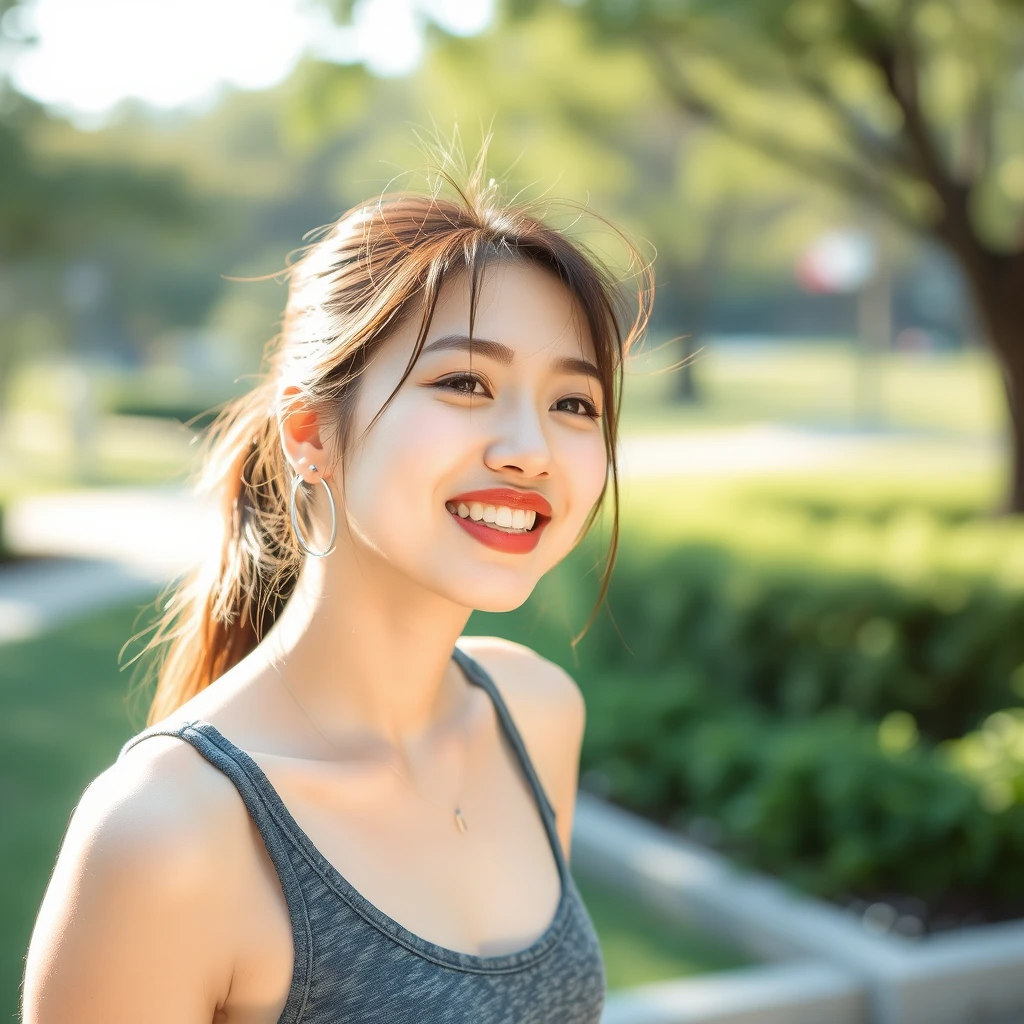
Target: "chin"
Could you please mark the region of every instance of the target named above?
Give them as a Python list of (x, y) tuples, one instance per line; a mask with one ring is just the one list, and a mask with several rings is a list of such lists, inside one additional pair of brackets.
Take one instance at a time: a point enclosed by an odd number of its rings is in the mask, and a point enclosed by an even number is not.
[(514, 581), (502, 578), (501, 574), (496, 574), (489, 579), (466, 580), (464, 584), (453, 588), (450, 583), (443, 589), (446, 597), (459, 604), (477, 611), (492, 613), (502, 613), (516, 610), (528, 600), (536, 586), (537, 580), (526, 581), (518, 579)]

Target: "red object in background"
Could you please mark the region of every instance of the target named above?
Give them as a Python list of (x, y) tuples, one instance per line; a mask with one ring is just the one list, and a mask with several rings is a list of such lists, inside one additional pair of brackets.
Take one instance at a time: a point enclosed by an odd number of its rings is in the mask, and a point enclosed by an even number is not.
[(856, 291), (869, 281), (876, 271), (877, 261), (876, 245), (871, 235), (861, 229), (849, 228), (824, 233), (799, 255), (795, 269), (796, 280), (804, 290), (811, 293)]

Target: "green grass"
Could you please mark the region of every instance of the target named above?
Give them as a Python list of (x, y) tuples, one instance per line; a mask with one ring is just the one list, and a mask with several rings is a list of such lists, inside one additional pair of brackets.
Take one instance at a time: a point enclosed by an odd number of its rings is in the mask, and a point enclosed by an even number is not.
[(702, 934), (695, 928), (668, 921), (640, 906), (635, 900), (574, 869), (574, 878), (595, 926), (603, 952), (609, 990), (626, 988), (652, 982), (691, 976), (750, 965), (754, 960), (727, 946)]
[(43, 637), (0, 646), (0, 813), (4, 822), (17, 824), (0, 830), (0, 915), (0, 1019), (15, 1019), (24, 958), (34, 921), (70, 816), (87, 784), (115, 760), (121, 744), (142, 725), (130, 724), (125, 698), (130, 671), (118, 672), (117, 651), (136, 629), (132, 624), (140, 603), (115, 607), (64, 626)]
[[(847, 343), (773, 341), (770, 346), (716, 346), (712, 338), (694, 364), (693, 373), (704, 401), (695, 407), (668, 403), (677, 375), (663, 371), (679, 359), (678, 348), (652, 339), (646, 352), (637, 352), (628, 367), (623, 400), (623, 429), (632, 432), (671, 431), (687, 427), (774, 421), (842, 428), (864, 423), (891, 429), (936, 431), (972, 435), (995, 435), (1006, 429), (1007, 415), (1000, 370), (985, 350), (915, 355), (894, 352), (877, 355), (865, 370), (856, 349)], [(862, 383), (873, 397), (867, 405), (860, 399)]]
[[(114, 761), (123, 742), (144, 726), (145, 708), (140, 694), (128, 700), (129, 683), (135, 666), (120, 671), (117, 653), (128, 638), (146, 625), (152, 612), (142, 600), (118, 606), (63, 626), (40, 638), (0, 646), (0, 816), (16, 827), (0, 829), (0, 877), (18, 882), (0, 886), (0, 1019), (14, 1020), (31, 930), (71, 814), (87, 784)], [(609, 976), (616, 986), (727, 966), (734, 962), (732, 955), (693, 933), (673, 932), (612, 894), (584, 880), (580, 883), (606, 952)], [(125, 664), (140, 648), (134, 643), (122, 657)]]

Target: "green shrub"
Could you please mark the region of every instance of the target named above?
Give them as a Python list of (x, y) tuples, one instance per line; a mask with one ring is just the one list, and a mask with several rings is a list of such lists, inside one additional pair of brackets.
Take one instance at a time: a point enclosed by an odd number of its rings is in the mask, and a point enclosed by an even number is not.
[[(994, 756), (983, 765), (974, 751), (991, 743), (987, 735), (973, 734), (935, 751), (888, 721), (874, 726), (839, 708), (803, 721), (784, 721), (748, 707), (730, 709), (719, 694), (709, 694), (685, 676), (674, 682), (665, 676), (638, 684), (608, 677), (590, 693), (581, 770), (603, 774), (610, 799), (671, 827), (711, 817), (716, 824), (722, 849), (739, 861), (773, 873), (806, 890), (828, 897), (853, 892), (896, 891), (926, 899), (954, 892), (988, 901), (1024, 898), (1024, 875), (1018, 869), (1024, 854), (1024, 756), (1020, 756), (1012, 783), (1012, 799), (996, 809), (987, 803), (983, 790), (991, 772), (1005, 771), (1005, 761)], [(1015, 744), (1024, 734), (1024, 710), (1015, 722)]]
[[(1021, 701), (1024, 690), (1024, 592), (997, 587), (982, 578), (967, 582), (939, 578), (912, 587), (878, 576), (825, 573), (802, 566), (751, 565), (725, 549), (691, 543), (653, 557), (635, 555), (625, 542), (607, 598), (616, 629), (601, 621), (580, 644), (582, 675), (608, 670), (633, 672), (640, 676), (684, 669), (695, 673), (736, 706), (750, 705), (787, 718), (803, 718), (840, 706), (876, 722), (895, 710), (912, 714), (921, 733), (935, 742), (960, 736), (977, 727), (987, 715)], [(591, 594), (570, 593), (577, 621), (583, 618)]]
[(990, 908), (1024, 906), (1024, 712), (1009, 710), (1024, 703), (1024, 531), (1019, 518), (990, 521), (950, 501), (940, 510), (904, 507), (863, 494), (857, 511), (763, 498), (742, 502), (698, 491), (690, 495), (678, 492), (638, 498), (624, 523), (619, 556), (605, 609), (574, 652), (568, 644), (592, 610), (607, 533), (589, 538), (543, 581), (524, 607), (498, 620), (475, 614), (474, 631), (509, 635), (564, 665), (580, 683), (589, 705), (580, 776), (617, 802), (663, 824), (698, 832), (732, 856), (827, 897), (888, 892)]

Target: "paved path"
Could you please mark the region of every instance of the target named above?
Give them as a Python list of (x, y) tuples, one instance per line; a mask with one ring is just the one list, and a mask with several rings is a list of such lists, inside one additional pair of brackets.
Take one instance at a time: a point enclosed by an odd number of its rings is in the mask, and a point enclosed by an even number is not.
[[(201, 558), (204, 546), (217, 538), (217, 506), (202, 503), (179, 486), (148, 488), (107, 488), (36, 495), (13, 503), (6, 511), (4, 527), (7, 544), (21, 553), (63, 557), (0, 569), (0, 641), (30, 636), (67, 617), (154, 590)], [(907, 435), (836, 434), (768, 424), (734, 428), (709, 429), (665, 436), (654, 435), (625, 438), (620, 447), (621, 474), (624, 479), (695, 475), (745, 475), (792, 469), (835, 468), (884, 455), (890, 461), (900, 446), (906, 446), (908, 471), (931, 472), (929, 458), (942, 459), (943, 468), (1001, 459), (1000, 445), (968, 441), (926, 441)]]
[(41, 494), (14, 502), (6, 509), (4, 523), (5, 542), (17, 553), (46, 557), (0, 567), (0, 642), (32, 637), (60, 622), (135, 597), (148, 601), (165, 582), (186, 571), (202, 554), (204, 544), (215, 538), (216, 519), (210, 506), (204, 507), (182, 488), (108, 488)]
[(67, 620), (120, 601), (136, 597), (143, 601), (151, 599), (163, 581), (163, 573), (148, 572), (143, 568), (106, 560), (65, 558), (58, 557), (35, 560), (0, 567), (0, 643), (30, 638)]

